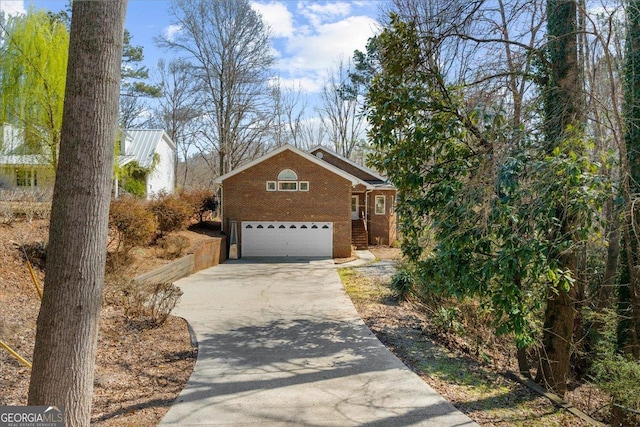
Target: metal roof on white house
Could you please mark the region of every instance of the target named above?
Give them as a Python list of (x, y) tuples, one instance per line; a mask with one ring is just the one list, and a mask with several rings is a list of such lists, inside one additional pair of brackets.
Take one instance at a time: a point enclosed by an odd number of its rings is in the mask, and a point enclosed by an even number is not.
[(164, 138), (165, 142), (175, 151), (175, 145), (163, 129), (149, 129), (137, 130), (130, 129), (125, 131), (126, 135), (124, 145), (124, 154), (120, 155), (117, 160), (119, 165), (122, 166), (135, 160), (141, 167), (148, 168), (152, 165), (154, 155), (159, 142)]
[[(175, 144), (164, 130), (160, 129), (130, 129), (125, 131), (124, 154), (117, 156), (117, 162), (121, 167), (135, 160), (143, 167), (147, 168), (152, 165), (154, 154), (159, 142), (164, 140), (171, 149), (175, 151)], [(23, 165), (36, 166), (38, 165), (47, 166), (46, 157), (42, 155), (24, 155), (14, 154), (23, 143), (22, 137), (15, 129), (8, 125), (1, 126), (3, 133), (3, 137), (5, 148), (5, 155), (0, 155), (0, 164), (5, 165)]]

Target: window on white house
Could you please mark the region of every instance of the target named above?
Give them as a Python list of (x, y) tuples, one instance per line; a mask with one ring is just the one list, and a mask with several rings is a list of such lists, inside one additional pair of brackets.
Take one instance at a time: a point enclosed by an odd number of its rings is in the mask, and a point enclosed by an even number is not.
[(375, 214), (380, 215), (382, 215), (386, 213), (386, 197), (381, 195), (377, 195), (379, 196), (375, 196)]
[(299, 191), (309, 191), (309, 182), (307, 181), (300, 181), (299, 184)]
[(16, 170), (16, 187), (33, 187), (37, 186), (37, 175), (35, 170), (29, 169), (25, 169), (21, 168)]
[(277, 185), (276, 181), (267, 181), (266, 184), (266, 190), (269, 191), (276, 191), (277, 189)]

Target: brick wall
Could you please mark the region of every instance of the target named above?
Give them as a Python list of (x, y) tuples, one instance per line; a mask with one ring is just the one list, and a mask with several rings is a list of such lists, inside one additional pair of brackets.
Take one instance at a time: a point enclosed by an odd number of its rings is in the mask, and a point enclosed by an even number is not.
[[(368, 194), (369, 202), (369, 220), (368, 224), (369, 236), (369, 244), (375, 244), (379, 243), (385, 245), (390, 245), (394, 243), (396, 239), (396, 217), (393, 213), (393, 203), (396, 192), (395, 190), (374, 190)], [(375, 200), (376, 196), (385, 196), (385, 215), (375, 214)]]
[[(239, 240), (242, 244), (240, 221), (300, 221), (333, 222), (333, 257), (348, 257), (351, 252), (351, 224), (350, 219), (351, 185), (349, 181), (290, 151), (286, 150), (223, 181), (223, 225), (227, 234), (229, 234), (230, 220), (238, 221)], [(277, 176), (284, 169), (291, 169), (298, 175), (298, 181), (309, 181), (309, 191), (266, 191), (266, 181), (277, 181)]]

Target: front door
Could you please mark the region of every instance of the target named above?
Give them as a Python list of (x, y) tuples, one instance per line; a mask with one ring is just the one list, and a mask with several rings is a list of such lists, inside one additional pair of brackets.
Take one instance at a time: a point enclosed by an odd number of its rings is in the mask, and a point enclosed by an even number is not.
[(352, 195), (351, 210), (351, 216), (352, 220), (356, 220), (359, 219), (359, 196), (355, 195), (353, 197)]

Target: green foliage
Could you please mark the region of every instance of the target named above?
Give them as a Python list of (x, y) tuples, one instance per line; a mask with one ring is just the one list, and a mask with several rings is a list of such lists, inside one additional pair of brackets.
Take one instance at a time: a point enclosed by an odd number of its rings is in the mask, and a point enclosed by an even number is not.
[[(540, 329), (540, 317), (548, 294), (571, 288), (574, 279), (558, 260), (558, 255), (576, 249), (593, 229), (603, 183), (598, 175), (598, 167), (588, 159), (589, 144), (578, 131), (567, 129), (564, 141), (550, 152), (540, 149), (544, 145), (531, 134), (529, 140), (521, 138), (521, 130), (508, 128), (500, 112), (469, 108), (462, 89), (446, 85), (437, 68), (428, 68), (416, 29), (392, 16), (392, 25), (378, 36), (381, 70), (372, 79), (367, 98), (368, 118), (371, 125), (369, 135), (375, 150), (369, 160), (372, 166), (386, 173), (399, 191), (397, 210), (403, 238), (403, 251), (415, 269), (422, 295), (427, 292), (447, 298), (477, 298), (491, 313), (496, 331), (501, 334), (512, 333), (519, 348), (531, 345)], [(576, 229), (567, 234), (564, 227), (569, 217)], [(521, 141), (510, 145), (508, 141)]]
[(154, 156), (152, 164), (148, 167), (144, 167), (134, 160), (119, 168), (116, 172), (118, 175), (123, 189), (130, 194), (139, 197), (145, 197), (147, 190), (147, 178), (155, 169), (159, 161), (159, 157), (157, 153)]
[(133, 195), (139, 197), (144, 197), (146, 194), (146, 178), (152, 171), (148, 168), (144, 168), (136, 161), (132, 161), (121, 168), (120, 175), (121, 185), (124, 190)]
[(26, 146), (22, 148), (24, 154), (40, 154), (54, 168), (57, 164), (57, 157), (61, 131), (69, 40), (69, 35), (65, 24), (41, 11), (30, 8), (27, 14), (8, 17), (7, 26), (1, 29), (2, 33), (0, 48), (0, 56), (2, 60), (0, 67), (0, 123), (10, 123), (23, 132)]
[(122, 60), (122, 84), (123, 90), (127, 96), (135, 96), (158, 97), (162, 94), (159, 85), (151, 85), (145, 82), (149, 77), (149, 73), (147, 68), (140, 65), (144, 59), (143, 46), (136, 46), (131, 44), (132, 37), (129, 31), (125, 29), (124, 36), (124, 42)]
[(436, 328), (442, 333), (456, 335), (462, 335), (464, 332), (464, 325), (459, 321), (460, 315), (459, 310), (455, 307), (447, 307), (441, 306), (436, 309), (431, 318), (431, 321)]
[(399, 299), (406, 300), (412, 293), (414, 286), (414, 277), (412, 273), (405, 268), (400, 268), (392, 278), (390, 286)]
[(145, 203), (135, 198), (122, 198), (122, 199), (111, 202), (109, 216), (109, 228), (115, 232), (116, 253), (121, 250), (125, 253), (129, 252), (133, 247), (146, 245), (152, 240), (158, 225), (154, 216), (146, 207)]
[(611, 394), (614, 403), (618, 404), (636, 411), (640, 411), (640, 395), (638, 392), (638, 386), (640, 383), (640, 362), (617, 355), (605, 359), (596, 363), (593, 367), (592, 372), (594, 379), (600, 388)]
[(629, 1), (626, 10), (628, 17), (628, 24), (624, 71), (624, 99), (623, 112), (625, 123), (625, 133), (624, 137), (627, 145), (627, 149), (631, 178), (630, 183), (633, 192), (638, 192), (640, 185), (640, 75), (640, 5), (638, 1)]
[(189, 221), (193, 214), (192, 206), (178, 195), (159, 194), (150, 204), (149, 210), (156, 216), (158, 224), (158, 230), (162, 236), (172, 232), (185, 229), (188, 225)]

